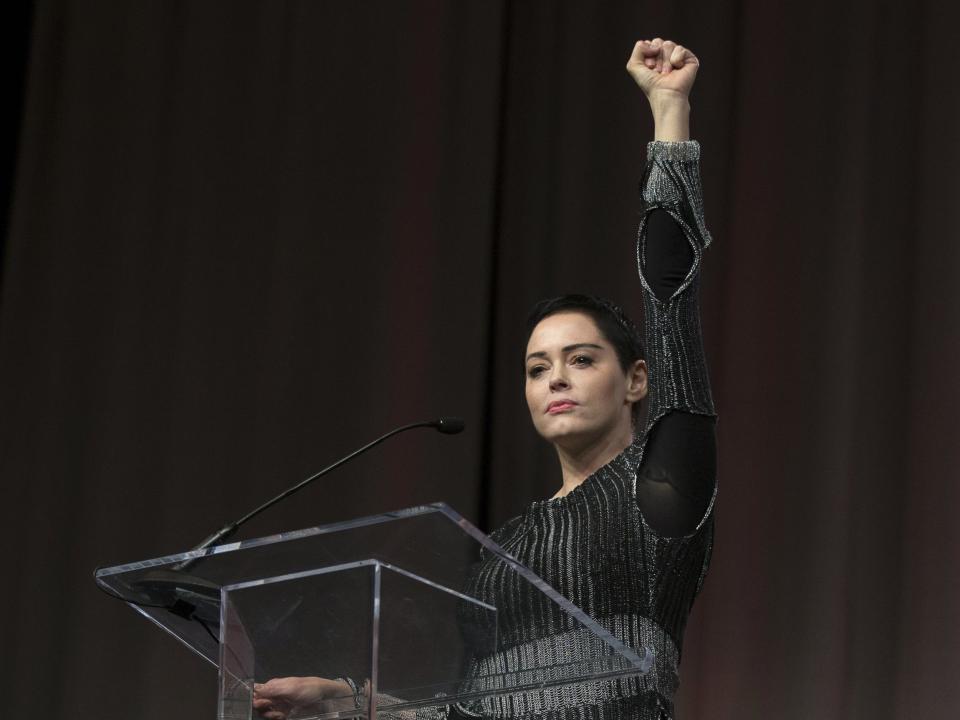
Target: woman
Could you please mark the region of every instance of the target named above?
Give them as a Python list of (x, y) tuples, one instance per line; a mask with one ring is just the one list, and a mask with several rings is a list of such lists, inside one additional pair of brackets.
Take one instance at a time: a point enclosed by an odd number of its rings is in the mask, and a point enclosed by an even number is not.
[[(658, 720), (672, 718), (683, 631), (694, 599), (700, 589), (711, 557), (715, 479), (714, 412), (700, 335), (697, 296), (701, 252), (711, 241), (703, 219), (699, 177), (699, 144), (689, 141), (689, 96), (699, 64), (692, 51), (660, 38), (636, 43), (626, 68), (647, 96), (655, 121), (655, 141), (649, 144), (643, 193), (645, 207), (638, 234), (637, 259), (644, 293), (646, 361), (640, 336), (618, 308), (599, 298), (569, 295), (540, 303), (531, 314), (525, 360), (527, 402), (535, 428), (557, 451), (562, 473), (562, 485), (552, 499), (537, 502), (491, 535), (506, 550), (630, 646), (653, 648), (656, 663), (645, 677), (545, 690), (516, 699), (507, 696), (491, 705), (457, 706), (454, 712), (467, 715)], [(518, 612), (511, 619), (511, 576), (498, 563), (480, 564), (470, 592), (497, 605), (503, 627), (515, 635), (506, 643), (536, 654), (538, 643), (548, 639), (553, 660), (558, 649), (576, 658), (576, 639), (545, 619)], [(279, 678), (255, 687), (254, 707), (269, 720), (282, 720), (294, 709), (344, 695), (344, 681), (315, 678)], [(640, 425), (638, 407), (649, 397), (646, 421)]]

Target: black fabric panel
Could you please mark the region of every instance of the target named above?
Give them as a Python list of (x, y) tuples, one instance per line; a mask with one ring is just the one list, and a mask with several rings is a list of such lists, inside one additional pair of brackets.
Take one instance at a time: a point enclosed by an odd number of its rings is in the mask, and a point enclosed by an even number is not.
[(646, 228), (645, 265), (644, 270), (645, 278), (658, 299), (665, 302), (682, 283), (694, 261), (693, 250), (685, 236), (682, 228), (666, 210), (656, 208), (648, 214)]
[(660, 534), (666, 537), (678, 537), (692, 533), (704, 517), (714, 492), (717, 468), (717, 455), (715, 418), (676, 411), (663, 416), (651, 430), (637, 478), (637, 504), (647, 523)]

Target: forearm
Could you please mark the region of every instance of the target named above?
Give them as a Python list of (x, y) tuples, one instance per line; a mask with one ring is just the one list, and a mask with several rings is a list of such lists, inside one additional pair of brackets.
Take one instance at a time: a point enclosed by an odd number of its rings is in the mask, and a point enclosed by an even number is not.
[(686, 141), (690, 139), (690, 104), (687, 98), (671, 93), (667, 95), (651, 96), (649, 100), (654, 122), (654, 139), (659, 141), (670, 142)]

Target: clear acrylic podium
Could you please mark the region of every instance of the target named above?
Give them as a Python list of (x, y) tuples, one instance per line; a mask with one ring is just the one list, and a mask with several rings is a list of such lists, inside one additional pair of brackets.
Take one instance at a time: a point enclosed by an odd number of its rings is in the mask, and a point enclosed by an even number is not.
[[(500, 698), (521, 698), (552, 688), (644, 674), (652, 664), (652, 652), (624, 645), (445, 504), (430, 505), (98, 570), (95, 581), (219, 668), (219, 720), (256, 720), (259, 716), (251, 707), (254, 684), (281, 677), (348, 678), (358, 690), (297, 711), (289, 717), (318, 719), (387, 716), (412, 720), (418, 709), (463, 702), (482, 713)], [(539, 638), (537, 652), (513, 645), (505, 618), (519, 615), (550, 619), (550, 628), (562, 627), (565, 638), (576, 637), (577, 656), (550, 655), (551, 637)], [(512, 597), (483, 601), (475, 590), (480, 570), (499, 575), (498, 587), (512, 587), (525, 606), (508, 608)]]

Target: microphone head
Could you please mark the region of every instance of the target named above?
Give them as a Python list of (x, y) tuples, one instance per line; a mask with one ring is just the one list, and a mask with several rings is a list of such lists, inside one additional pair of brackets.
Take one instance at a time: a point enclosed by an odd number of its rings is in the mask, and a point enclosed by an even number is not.
[(432, 424), (439, 432), (447, 434), (457, 434), (463, 431), (465, 426), (463, 419), (456, 417), (442, 417), (433, 422)]

